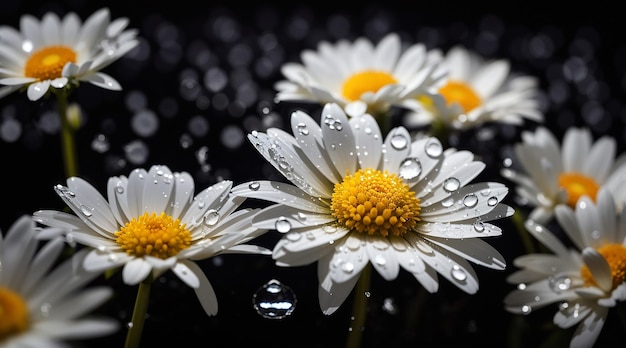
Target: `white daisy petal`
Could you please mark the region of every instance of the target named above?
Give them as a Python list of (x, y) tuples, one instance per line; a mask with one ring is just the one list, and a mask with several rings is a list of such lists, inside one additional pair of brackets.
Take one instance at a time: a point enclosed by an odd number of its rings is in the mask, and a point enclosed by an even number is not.
[[(179, 278), (189, 286), (194, 289), (200, 287), (200, 281), (198, 275), (187, 265), (190, 263), (183, 260), (176, 264), (172, 270)], [(199, 272), (202, 273), (204, 272)]]
[(142, 258), (133, 258), (125, 263), (122, 274), (124, 283), (128, 285), (136, 285), (145, 280), (152, 270), (152, 266)]
[(27, 89), (27, 93), (28, 99), (32, 101), (36, 101), (40, 99), (47, 93), (50, 86), (51, 82), (50, 80), (43, 80), (45, 81), (35, 82), (29, 85)]
[(355, 140), (347, 117), (341, 108), (336, 104), (326, 104), (322, 111), (322, 119), (321, 126), (324, 145), (326, 149), (335, 149), (327, 153), (338, 173), (342, 174), (354, 172), (357, 165), (357, 157), (354, 151), (355, 147)]
[(366, 236), (365, 248), (367, 251), (368, 257), (373, 266), (380, 275), (387, 281), (393, 280), (397, 278), (400, 268), (393, 247), (389, 244), (389, 240), (386, 238), (375, 236)]
[(337, 248), (330, 262), (331, 266), (329, 271), (329, 275), (332, 280), (339, 283), (349, 281), (353, 278), (358, 276), (364, 267), (368, 264), (369, 260), (366, 249), (360, 245), (366, 241), (361, 234), (350, 234), (347, 238), (343, 245)]
[(256, 181), (251, 183), (252, 187), (247, 189), (240, 187), (232, 191), (233, 194), (245, 197), (261, 199), (278, 203), (316, 213), (328, 213), (328, 208), (319, 201), (293, 186), (279, 182), (267, 181)]
[(375, 126), (376, 122), (374, 118), (370, 115), (364, 115), (360, 117), (354, 117), (349, 121), (353, 123), (352, 128), (355, 130), (354, 135), (359, 152), (358, 153), (358, 160), (361, 168), (378, 168), (381, 160), (382, 150), (382, 135), (379, 128)]

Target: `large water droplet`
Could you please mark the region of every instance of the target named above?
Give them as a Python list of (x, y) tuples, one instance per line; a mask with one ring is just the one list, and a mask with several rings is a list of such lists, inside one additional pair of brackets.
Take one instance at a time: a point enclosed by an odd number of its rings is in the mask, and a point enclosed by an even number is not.
[(219, 220), (220, 216), (218, 211), (213, 209), (207, 211), (204, 216), (203, 218), (204, 220), (204, 224), (207, 226), (212, 226), (216, 224)]
[(488, 197), (487, 204), (489, 206), (495, 206), (498, 202), (498, 201), (497, 197), (493, 196), (489, 198)]
[(401, 164), (399, 170), (399, 176), (406, 180), (413, 180), (417, 178), (421, 174), (422, 170), (421, 162), (416, 158), (406, 158)]
[(548, 279), (549, 287), (556, 293), (560, 293), (567, 290), (571, 287), (572, 281), (570, 277), (564, 274), (557, 274), (552, 276)]
[(458, 190), (460, 186), (460, 180), (454, 177), (450, 177), (445, 180), (443, 184), (443, 189), (448, 192), (452, 192)]
[(409, 140), (402, 134), (395, 134), (397, 135), (393, 135), (390, 141), (391, 146), (395, 149), (397, 150), (401, 150), (406, 148), (409, 142)]
[(294, 310), (297, 302), (295, 294), (289, 287), (283, 284), (276, 279), (272, 279), (260, 288), (253, 294), (252, 301), (254, 309), (263, 317), (269, 319), (282, 319), (290, 315)]
[(427, 155), (433, 158), (439, 157), (443, 152), (443, 148), (441, 144), (438, 139), (434, 138), (431, 138), (427, 143), (425, 146), (425, 151)]
[(283, 233), (289, 232), (291, 229), (291, 224), (285, 217), (281, 217), (276, 220), (275, 224), (275, 228), (278, 232)]
[(472, 193), (468, 194), (463, 198), (463, 203), (466, 207), (470, 208), (476, 206), (478, 202), (478, 198), (476, 194)]
[(454, 265), (451, 270), (451, 274), (453, 278), (459, 281), (464, 281), (467, 279), (467, 275), (465, 271), (459, 266), (458, 265)]

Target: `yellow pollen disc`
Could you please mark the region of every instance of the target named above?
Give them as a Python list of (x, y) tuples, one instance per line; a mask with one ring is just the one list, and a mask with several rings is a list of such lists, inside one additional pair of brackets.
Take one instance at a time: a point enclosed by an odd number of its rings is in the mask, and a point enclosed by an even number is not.
[(345, 98), (351, 101), (359, 100), (362, 94), (366, 92), (377, 92), (382, 87), (389, 84), (395, 84), (397, 81), (393, 76), (386, 72), (381, 71), (365, 70), (367, 71), (362, 71), (351, 76), (344, 82), (342, 93)]
[(177, 254), (191, 245), (191, 233), (181, 224), (179, 219), (174, 220), (172, 217), (164, 213), (157, 215), (154, 213), (150, 214), (146, 212), (141, 216), (128, 222), (125, 226), (115, 233), (117, 238), (116, 241), (127, 254), (139, 257), (146, 255), (166, 259)]
[(454, 103), (458, 103), (462, 108), (464, 112), (468, 112), (481, 105), (482, 101), (480, 97), (470, 86), (465, 83), (456, 81), (450, 81), (439, 90), (439, 92), (445, 99), (448, 106)]
[(25, 67), (24, 76), (29, 77), (36, 78), (40, 80), (50, 80), (61, 77), (63, 68), (67, 62), (76, 62), (76, 55), (75, 51), (68, 47), (59, 45), (57, 46), (49, 46), (41, 49), (31, 54), (26, 63)]
[(29, 323), (29, 313), (27, 304), (21, 296), (8, 288), (0, 287), (0, 342), (11, 336), (23, 332), (28, 329)]
[[(606, 260), (610, 267), (613, 284), (612, 288), (614, 289), (625, 281), (626, 281), (626, 247), (621, 244), (608, 244), (603, 246), (597, 250)], [(581, 276), (584, 281), (586, 286), (597, 285), (594, 280), (590, 271), (585, 264), (581, 269)]]
[(567, 202), (569, 206), (574, 207), (581, 196), (586, 195), (595, 202), (596, 196), (600, 186), (590, 177), (576, 173), (562, 173), (557, 180), (560, 187), (566, 190), (567, 194)]
[(393, 235), (400, 236), (413, 228), (419, 220), (420, 201), (404, 182), (396, 175), (371, 169), (361, 169), (355, 173), (344, 177), (343, 182), (335, 184), (331, 202), (332, 215), (336, 218), (339, 224), (354, 230), (372, 235), (377, 233), (383, 236)]

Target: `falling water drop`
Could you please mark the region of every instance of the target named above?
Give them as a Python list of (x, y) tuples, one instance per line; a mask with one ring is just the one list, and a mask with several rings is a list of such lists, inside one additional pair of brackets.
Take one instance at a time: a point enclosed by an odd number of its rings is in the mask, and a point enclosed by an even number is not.
[(253, 295), (252, 300), (253, 306), (257, 313), (263, 317), (269, 319), (282, 319), (290, 315), (294, 310), (297, 302), (295, 294), (289, 287), (283, 284), (276, 279), (272, 279), (257, 290)]

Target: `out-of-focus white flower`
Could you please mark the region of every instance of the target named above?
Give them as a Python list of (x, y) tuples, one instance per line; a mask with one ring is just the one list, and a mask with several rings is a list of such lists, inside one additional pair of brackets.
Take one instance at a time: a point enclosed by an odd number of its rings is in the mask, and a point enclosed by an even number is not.
[(578, 200), (575, 210), (566, 205), (561, 205), (556, 208), (556, 218), (575, 248), (569, 248), (553, 233), (541, 225), (527, 219), (526, 229), (549, 250), (553, 254), (530, 254), (517, 257), (513, 263), (521, 269), (510, 275), (507, 279), (510, 283), (519, 284), (518, 288), (507, 295), (504, 300), (506, 309), (514, 313), (529, 315), (533, 312), (549, 305), (558, 304), (557, 311), (553, 320), (556, 325), (565, 329), (577, 326), (569, 347), (592, 347), (600, 334), (610, 308), (614, 307), (618, 301), (626, 301), (626, 213), (623, 209), (623, 204), (618, 210), (610, 189), (603, 187), (598, 194), (595, 204), (589, 196), (583, 196)]
[(109, 9), (103, 8), (93, 13), (83, 24), (75, 13), (71, 12), (61, 19), (53, 12), (46, 13), (40, 21), (31, 15), (23, 15), (20, 20), (20, 31), (8, 26), (0, 26), (0, 86), (0, 98), (26, 86), (28, 99), (35, 101), (46, 95), (50, 87), (58, 89), (76, 84), (80, 81), (88, 82), (105, 89), (120, 90), (121, 86), (114, 78), (102, 72), (103, 69), (126, 54), (138, 44), (136, 29), (126, 30), (128, 18), (121, 18), (111, 21)]
[(405, 117), (405, 125), (412, 127), (433, 124), (452, 129), (466, 129), (490, 122), (496, 122), (512, 124), (521, 124), (524, 118), (539, 122), (543, 122), (543, 115), (539, 108), (537, 97), (538, 82), (536, 78), (512, 73), (509, 62), (503, 59), (491, 61), (487, 61), (482, 57), (460, 46), (455, 46), (446, 54), (441, 65), (448, 73), (443, 82), (443, 86), (433, 93), (422, 94), (413, 103), (412, 108), (416, 111), (408, 113)]
[(390, 281), (396, 278), (401, 267), (409, 272), (430, 292), (437, 292), (439, 274), (467, 293), (474, 294), (478, 289), (478, 280), (470, 262), (501, 271), (505, 266), (504, 258), (481, 238), (501, 235), (501, 229), (490, 222), (513, 214), (513, 209), (501, 203), (509, 190), (503, 184), (491, 182), (470, 183), (484, 168), (486, 164), (475, 160), (471, 152), (443, 148), (439, 139), (428, 137), (413, 141), (405, 127), (393, 128), (384, 138), (374, 118), (368, 114), (348, 119), (342, 108), (336, 104), (325, 104), (319, 125), (306, 113), (298, 111), (290, 116), (293, 135), (276, 128), (250, 134), (249, 139), (259, 153), (293, 184), (270, 181), (256, 181), (233, 190), (233, 194), (274, 202), (252, 220), (260, 228), (274, 229), (284, 235), (274, 248), (273, 257), (279, 266), (299, 266), (317, 262), (319, 281), (319, 303), (324, 314), (331, 314), (342, 304), (355, 285), (364, 267), (370, 263), (383, 278)]
[[(232, 181), (222, 181), (207, 188), (194, 196), (194, 181), (190, 174), (183, 172), (172, 172), (167, 166), (155, 165), (148, 170), (134, 169), (129, 176), (111, 177), (108, 182), (108, 201), (91, 185), (79, 177), (72, 177), (67, 180), (67, 186), (57, 185), (55, 189), (59, 195), (73, 211), (75, 215), (57, 211), (45, 210), (35, 212), (34, 219), (41, 224), (66, 230), (67, 242), (83, 244), (92, 248), (83, 263), (84, 268), (91, 271), (103, 271), (123, 266), (123, 281), (129, 285), (137, 285), (151, 274), (155, 278), (168, 269), (172, 271), (186, 284), (194, 289), (206, 313), (210, 315), (217, 315), (218, 305), (216, 295), (209, 281), (200, 267), (193, 261), (205, 259), (227, 253), (271, 254), (269, 250), (258, 246), (243, 244), (266, 232), (265, 229), (253, 227), (251, 222), (258, 209), (238, 209), (246, 198), (231, 195)], [(55, 236), (50, 233), (40, 238)]]
[(110, 288), (97, 286), (85, 289), (84, 287), (101, 273), (87, 272), (75, 268), (75, 263), (83, 259), (86, 253), (79, 250), (72, 258), (58, 262), (65, 243), (62, 239), (53, 239), (40, 246), (36, 236), (38, 232), (35, 223), (30, 216), (25, 215), (16, 220), (6, 234), (0, 236), (0, 346), (6, 348), (39, 347), (65, 347), (64, 341), (88, 339), (111, 334), (119, 328), (118, 322), (112, 319), (89, 316), (89, 312), (100, 306), (112, 296), (113, 292)]
[(287, 63), (282, 68), (282, 72), (286, 79), (278, 82), (275, 86), (278, 92), (276, 96), (276, 101), (294, 101), (324, 104), (331, 102), (342, 106), (349, 116), (357, 116), (366, 113), (377, 115), (386, 113), (392, 106), (403, 107), (403, 103), (439, 85), (446, 72), (439, 67), (442, 56), (438, 50), (428, 51), (423, 44), (417, 43), (403, 50), (399, 34), (389, 33), (376, 45), (362, 36), (353, 42), (341, 40), (334, 44), (324, 41), (319, 44), (317, 51), (307, 50), (301, 53), (302, 63)]
[(616, 160), (616, 140), (608, 136), (603, 136), (594, 142), (590, 130), (585, 128), (571, 128), (566, 131), (561, 147), (555, 136), (546, 127), (539, 127), (534, 131), (523, 131), (522, 142), (516, 145), (514, 149), (516, 158), (520, 166), (520, 172), (508, 167), (501, 171), (502, 175), (517, 184), (516, 193), (534, 208), (528, 218), (545, 225), (553, 216), (556, 205), (565, 204), (574, 207), (580, 196), (586, 195), (595, 201), (598, 190), (604, 185), (612, 191), (623, 194), (626, 181), (626, 154)]

